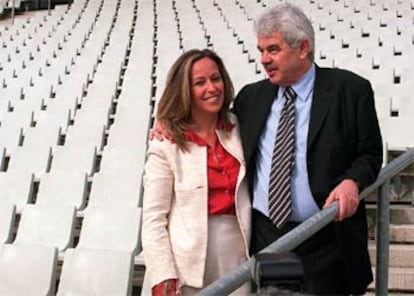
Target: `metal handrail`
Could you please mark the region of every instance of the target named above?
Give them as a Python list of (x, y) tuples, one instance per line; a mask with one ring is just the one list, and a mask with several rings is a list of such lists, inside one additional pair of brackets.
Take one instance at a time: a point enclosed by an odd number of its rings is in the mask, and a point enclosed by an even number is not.
[[(364, 190), (360, 195), (360, 199), (364, 198), (371, 193), (379, 189), (379, 193), (377, 215), (377, 254), (376, 277), (376, 295), (388, 295), (388, 276), (389, 224), (389, 204), (387, 196), (389, 180), (414, 162), (414, 148), (409, 148), (407, 151), (386, 165), (381, 171), (376, 181)], [(307, 239), (329, 223), (334, 219), (338, 211), (338, 201), (323, 209), (306, 220), (262, 250), (260, 253), (270, 252), (277, 253), (283, 252), (291, 250)], [(204, 288), (198, 295), (228, 295), (246, 282), (251, 279), (252, 268), (254, 265), (254, 258), (252, 257), (232, 271)]]

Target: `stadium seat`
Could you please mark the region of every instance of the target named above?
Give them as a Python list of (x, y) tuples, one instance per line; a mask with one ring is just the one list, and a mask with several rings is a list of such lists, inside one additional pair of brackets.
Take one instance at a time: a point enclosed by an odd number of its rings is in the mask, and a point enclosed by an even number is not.
[(87, 116), (92, 112), (86, 112), (82, 113), (87, 122), (79, 120), (80, 114), (77, 115), (75, 123), (67, 129), (66, 135), (65, 146), (69, 147), (74, 146), (81, 142), (83, 146), (94, 147), (99, 151), (103, 148), (106, 128), (106, 124), (109, 119), (108, 111), (106, 111), (106, 122), (93, 121), (98, 117), (95, 115)]
[(5, 5), (6, 0), (0, 0), (0, 15), (2, 15), (4, 11)]
[(10, 152), (15, 151), (21, 142), (23, 137), (23, 128), (19, 125), (10, 125), (4, 124), (4, 120), (3, 123), (1, 127), (0, 128), (0, 142), (3, 147), (5, 147), (8, 152)]
[[(149, 130), (152, 126), (169, 68), (182, 51), (195, 47), (213, 49), (222, 57), (238, 92), (244, 84), (264, 78), (253, 25), (255, 17), (267, 7), (286, 1), (218, 0), (208, 1), (119, 0), (115, 1), (77, 0), (68, 5), (57, 5), (50, 12), (43, 10), (17, 13), (12, 24), (7, 10), (0, 22), (0, 243), (11, 244), (13, 248), (21, 247), (26, 234), (33, 235), (32, 242), (45, 243), (57, 237), (61, 230), (36, 227), (32, 219), (52, 219), (54, 208), (69, 207), (75, 211), (76, 229), (73, 241), (68, 244), (58, 241), (60, 252), (57, 262), (63, 263), (64, 273), (52, 272), (61, 295), (93, 295), (93, 279), (101, 280), (101, 267), (107, 264), (109, 277), (120, 277), (118, 290), (112, 294), (123, 295), (131, 293), (130, 286), (141, 287), (144, 267), (141, 251), (140, 230), (143, 188), (141, 180), (145, 162)], [(403, 150), (414, 144), (411, 138), (395, 131), (409, 130), (413, 123), (412, 83), (413, 71), (411, 66), (414, 50), (413, 21), (414, 3), (410, 0), (389, 1), (325, 0), (298, 1), (291, 1), (300, 5), (310, 17), (315, 29), (316, 46), (315, 61), (319, 66), (347, 68), (370, 80), (372, 84), (386, 151)], [(0, 295), (6, 294), (6, 282), (15, 283), (2, 275), (21, 268), (23, 278), (38, 275), (28, 273), (30, 260), (15, 265), (4, 265), (0, 257)], [(150, 289), (144, 281), (142, 295), (150, 295)], [(132, 253), (135, 278), (131, 277), (130, 257)], [(15, 290), (8, 295), (33, 294)], [(41, 295), (56, 295), (51, 289)], [(111, 291), (104, 282), (99, 288)], [(125, 260), (117, 266), (117, 256)], [(122, 249), (130, 255), (117, 255)], [(0, 6), (11, 1), (0, 0)], [(119, 274), (114, 269), (122, 265)], [(82, 266), (83, 259), (91, 262)]]
[(8, 172), (17, 174), (25, 172), (32, 173), (38, 176), (49, 171), (50, 165), (52, 157), (52, 148), (50, 147), (35, 146), (31, 147), (26, 146), (22, 146), (17, 148), (13, 153), (10, 158), (10, 164), (9, 162)]
[(107, 146), (104, 150), (102, 154), (101, 171), (109, 172), (113, 171), (122, 170), (138, 171), (142, 172), (145, 160), (145, 151), (142, 155), (139, 151), (144, 152), (145, 142), (144, 140), (142, 144), (142, 149), (137, 151), (134, 147), (130, 147), (129, 145), (119, 146), (115, 146), (111, 147)]
[(88, 189), (88, 181), (87, 174), (74, 171), (58, 171), (41, 175), (39, 185), (37, 196), (36, 204), (43, 205), (50, 205), (73, 206), (79, 211), (85, 208)]
[(77, 248), (101, 249), (127, 251), (135, 255), (141, 250), (140, 240), (141, 216), (142, 209), (137, 207), (128, 207), (114, 206), (102, 207), (89, 206), (85, 209), (79, 241)]
[(40, 205), (28, 205), (30, 204), (24, 206), (21, 214), (21, 218), (17, 232), (16, 238), (13, 244), (34, 245), (42, 245), (50, 247), (56, 247), (60, 252), (72, 246), (74, 235), (76, 211), (74, 207), (68, 206)]
[(59, 140), (60, 140), (63, 133), (62, 130), (64, 129), (57, 123), (52, 123), (54, 122), (52, 120), (37, 122), (36, 127), (27, 129), (24, 134), (24, 138), (22, 142), (22, 146), (27, 147), (39, 147), (37, 148), (43, 147), (43, 149), (47, 150), (51, 147), (55, 147), (59, 144)]
[(140, 296), (151, 296), (151, 284), (149, 278), (150, 276), (148, 272), (147, 271), (144, 275), (144, 277)]
[(26, 204), (32, 202), (33, 196), (34, 174), (26, 172), (0, 172), (0, 202), (13, 204), (16, 206), (18, 212), (20, 212), (22, 207)]
[(6, 148), (4, 146), (0, 146), (0, 172), (2, 172), (6, 170), (6, 164), (7, 166), (6, 162), (7, 162), (6, 156), (7, 158), (6, 153)]
[(89, 199), (88, 206), (104, 206), (108, 207), (117, 206), (136, 207), (140, 206), (141, 194), (141, 173), (134, 171), (113, 171), (111, 172), (102, 172), (96, 173), (93, 177), (92, 185)]
[(91, 176), (95, 171), (95, 167), (97, 155), (97, 150), (96, 146), (92, 145), (83, 145), (83, 143), (76, 143), (73, 145), (57, 146), (53, 156), (53, 160), (51, 166), (51, 172), (64, 171), (68, 171), (82, 173), (86, 173)]
[(400, 133), (395, 131), (410, 131), (414, 123), (414, 116), (412, 115), (410, 116), (390, 117), (380, 118), (379, 121), (384, 142), (388, 148), (388, 150), (392, 150), (403, 151), (410, 147), (414, 147), (414, 137), (408, 137), (406, 133)]
[(14, 226), (16, 215), (16, 207), (12, 204), (8, 203), (4, 203), (0, 201), (0, 244), (8, 243), (12, 241), (13, 237), (14, 230)]
[(132, 281), (133, 259), (131, 253), (126, 251), (119, 251), (104, 249), (91, 249), (77, 248), (75, 249), (68, 249), (65, 253), (59, 287), (57, 293), (58, 296), (66, 296), (73, 295), (80, 296), (103, 295), (131, 295), (132, 289)]
[(52, 247), (25, 245), (6, 245), (0, 245), (0, 295), (20, 296), (35, 295), (55, 295), (57, 260), (57, 249)]

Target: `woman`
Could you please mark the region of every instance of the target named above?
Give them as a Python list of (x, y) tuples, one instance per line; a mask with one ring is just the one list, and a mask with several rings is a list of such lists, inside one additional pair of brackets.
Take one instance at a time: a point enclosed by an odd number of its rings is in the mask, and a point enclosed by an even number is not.
[[(179, 57), (170, 70), (164, 91), (158, 105), (157, 120), (175, 141), (160, 141), (155, 139), (150, 142), (147, 154), (144, 177), (144, 194), (142, 239), (146, 269), (151, 280), (152, 295), (192, 295), (247, 260), (250, 237), (250, 216), (251, 206), (248, 192), (246, 172), (236, 118), (228, 112), (233, 98), (233, 85), (221, 59), (209, 49), (199, 50), (194, 49), (186, 52)], [(235, 291), (235, 295), (246, 295), (249, 291), (248, 283)]]

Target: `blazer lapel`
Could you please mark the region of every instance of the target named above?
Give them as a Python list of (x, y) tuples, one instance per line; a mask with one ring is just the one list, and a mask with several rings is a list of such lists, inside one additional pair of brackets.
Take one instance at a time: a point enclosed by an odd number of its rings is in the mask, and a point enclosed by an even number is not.
[(314, 88), (312, 106), (311, 110), (309, 127), (308, 138), (308, 150), (312, 144), (316, 137), (325, 120), (327, 114), (335, 95), (334, 93), (334, 89), (328, 72), (316, 66), (316, 71), (315, 84)]

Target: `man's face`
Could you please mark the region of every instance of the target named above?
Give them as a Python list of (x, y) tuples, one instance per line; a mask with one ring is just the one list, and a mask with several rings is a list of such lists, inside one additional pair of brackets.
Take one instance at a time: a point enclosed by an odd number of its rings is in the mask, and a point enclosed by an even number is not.
[(277, 30), (275, 32), (269, 35), (258, 37), (258, 49), (261, 54), (261, 62), (269, 78), (272, 83), (285, 86), (287, 85), (291, 85), (297, 81), (306, 71), (310, 62), (307, 57), (308, 49), (308, 43), (305, 39), (298, 48), (291, 48), (285, 41), (281, 34)]

